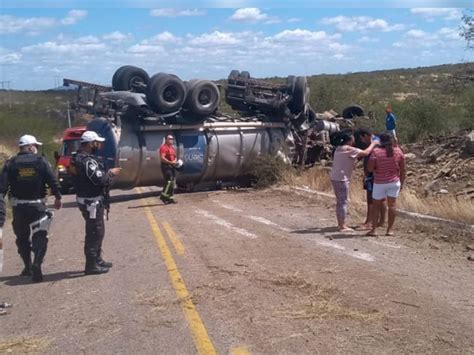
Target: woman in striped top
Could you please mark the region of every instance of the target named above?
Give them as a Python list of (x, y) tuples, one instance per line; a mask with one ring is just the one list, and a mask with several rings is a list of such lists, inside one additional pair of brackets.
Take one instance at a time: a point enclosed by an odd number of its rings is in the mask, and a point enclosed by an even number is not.
[(403, 186), (405, 178), (405, 158), (401, 149), (395, 145), (393, 136), (389, 133), (384, 133), (380, 135), (380, 146), (373, 150), (368, 163), (368, 171), (374, 173), (374, 182), (372, 194), (374, 204), (372, 214), (372, 229), (366, 234), (372, 236), (376, 236), (376, 230), (377, 222), (382, 202), (386, 197), (388, 206), (388, 224), (386, 233), (387, 237), (393, 235), (392, 229), (394, 224), (396, 213), (396, 200)]

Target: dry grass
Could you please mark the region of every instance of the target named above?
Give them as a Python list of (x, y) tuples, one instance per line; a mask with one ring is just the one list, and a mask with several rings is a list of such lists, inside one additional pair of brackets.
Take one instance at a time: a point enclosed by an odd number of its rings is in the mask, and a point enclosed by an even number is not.
[(338, 299), (339, 290), (334, 286), (324, 286), (308, 281), (307, 278), (295, 275), (279, 275), (269, 280), (259, 280), (262, 281), (269, 281), (273, 286), (290, 288), (295, 291), (300, 292), (303, 296), (299, 298), (297, 293), (293, 292), (294, 299), (299, 300), (299, 304), (279, 308), (272, 313), (276, 316), (291, 319), (325, 319), (330, 318), (347, 319), (368, 322), (378, 321), (384, 317), (379, 311), (375, 310), (370, 311), (358, 310), (351, 307), (344, 306)]
[(301, 304), (294, 307), (281, 309), (274, 312), (275, 316), (291, 319), (326, 319), (330, 318), (345, 319), (367, 322), (373, 322), (381, 320), (384, 317), (382, 313), (376, 310), (370, 311), (363, 311), (344, 306), (336, 300), (330, 299), (326, 300), (310, 299), (308, 303)]
[(49, 347), (52, 341), (46, 338), (36, 337), (19, 337), (13, 338), (0, 340), (0, 353), (8, 353), (15, 354), (19, 353), (38, 352), (43, 351)]
[[(452, 196), (434, 197), (421, 197), (409, 188), (405, 188), (397, 201), (398, 208), (412, 212), (430, 215), (451, 220), (470, 224), (474, 224), (474, 202), (470, 200), (459, 200)], [(329, 177), (329, 168), (316, 167), (305, 172), (298, 176), (286, 179), (291, 185), (304, 185), (318, 191), (327, 192), (332, 192), (332, 186)], [(351, 206), (365, 206), (366, 196), (366, 192), (362, 187), (361, 177), (353, 177), (350, 186), (350, 196)]]

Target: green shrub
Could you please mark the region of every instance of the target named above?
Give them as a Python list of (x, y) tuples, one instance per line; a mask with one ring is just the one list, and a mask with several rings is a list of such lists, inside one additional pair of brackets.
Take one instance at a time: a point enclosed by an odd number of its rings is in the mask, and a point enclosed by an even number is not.
[(265, 188), (276, 184), (284, 179), (286, 173), (291, 169), (292, 169), (290, 165), (284, 162), (281, 158), (268, 155), (261, 155), (254, 159), (250, 164), (247, 170), (247, 173), (250, 177), (253, 182), (254, 187), (259, 188)]

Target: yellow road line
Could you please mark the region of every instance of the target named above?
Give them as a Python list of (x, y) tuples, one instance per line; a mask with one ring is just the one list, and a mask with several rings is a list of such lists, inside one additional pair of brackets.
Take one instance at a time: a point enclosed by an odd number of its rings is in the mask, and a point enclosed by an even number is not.
[(233, 355), (250, 355), (250, 352), (249, 352), (247, 347), (243, 346), (242, 347), (238, 347), (231, 349), (230, 354)]
[[(192, 301), (191, 297), (181, 276), (179, 271), (156, 220), (150, 208), (145, 206), (145, 212), (166, 266), (172, 283), (176, 293), (181, 302), (181, 305), (187, 321), (190, 327), (198, 353), (204, 355), (212, 355), (217, 353), (209, 337), (206, 329)], [(142, 190), (136, 189), (140, 192)]]
[(169, 223), (167, 222), (162, 222), (163, 226), (176, 251), (179, 255), (184, 255), (185, 251), (184, 246), (179, 239)]

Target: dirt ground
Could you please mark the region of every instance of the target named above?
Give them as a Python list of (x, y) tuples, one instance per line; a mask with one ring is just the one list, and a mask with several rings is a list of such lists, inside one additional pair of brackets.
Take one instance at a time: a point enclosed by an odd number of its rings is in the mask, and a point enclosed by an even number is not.
[[(396, 221), (397, 237), (366, 237), (359, 233), (340, 234), (335, 230), (334, 201), (330, 198), (282, 189), (222, 191), (177, 195), (178, 204), (163, 206), (157, 197), (158, 191), (154, 187), (115, 193), (105, 243), (105, 258), (115, 264), (107, 275), (83, 276), (83, 222), (71, 196), (65, 196), (65, 207), (56, 213), (51, 232), (48, 254), (44, 264), (45, 282), (33, 285), (28, 278), (17, 276), (22, 269), (9, 223), (4, 231), (5, 267), (0, 279), (0, 300), (15, 304), (0, 319), (0, 353), (38, 352), (43, 353), (127, 354), (131, 353), (204, 354), (286, 354), (291, 353), (324, 354), (399, 354), (404, 353), (463, 354), (474, 353), (474, 262), (467, 259), (474, 245), (474, 231), (467, 227), (458, 229), (438, 224), (428, 224), (401, 218)], [(350, 225), (361, 223), (363, 216), (360, 211), (350, 210)]]

